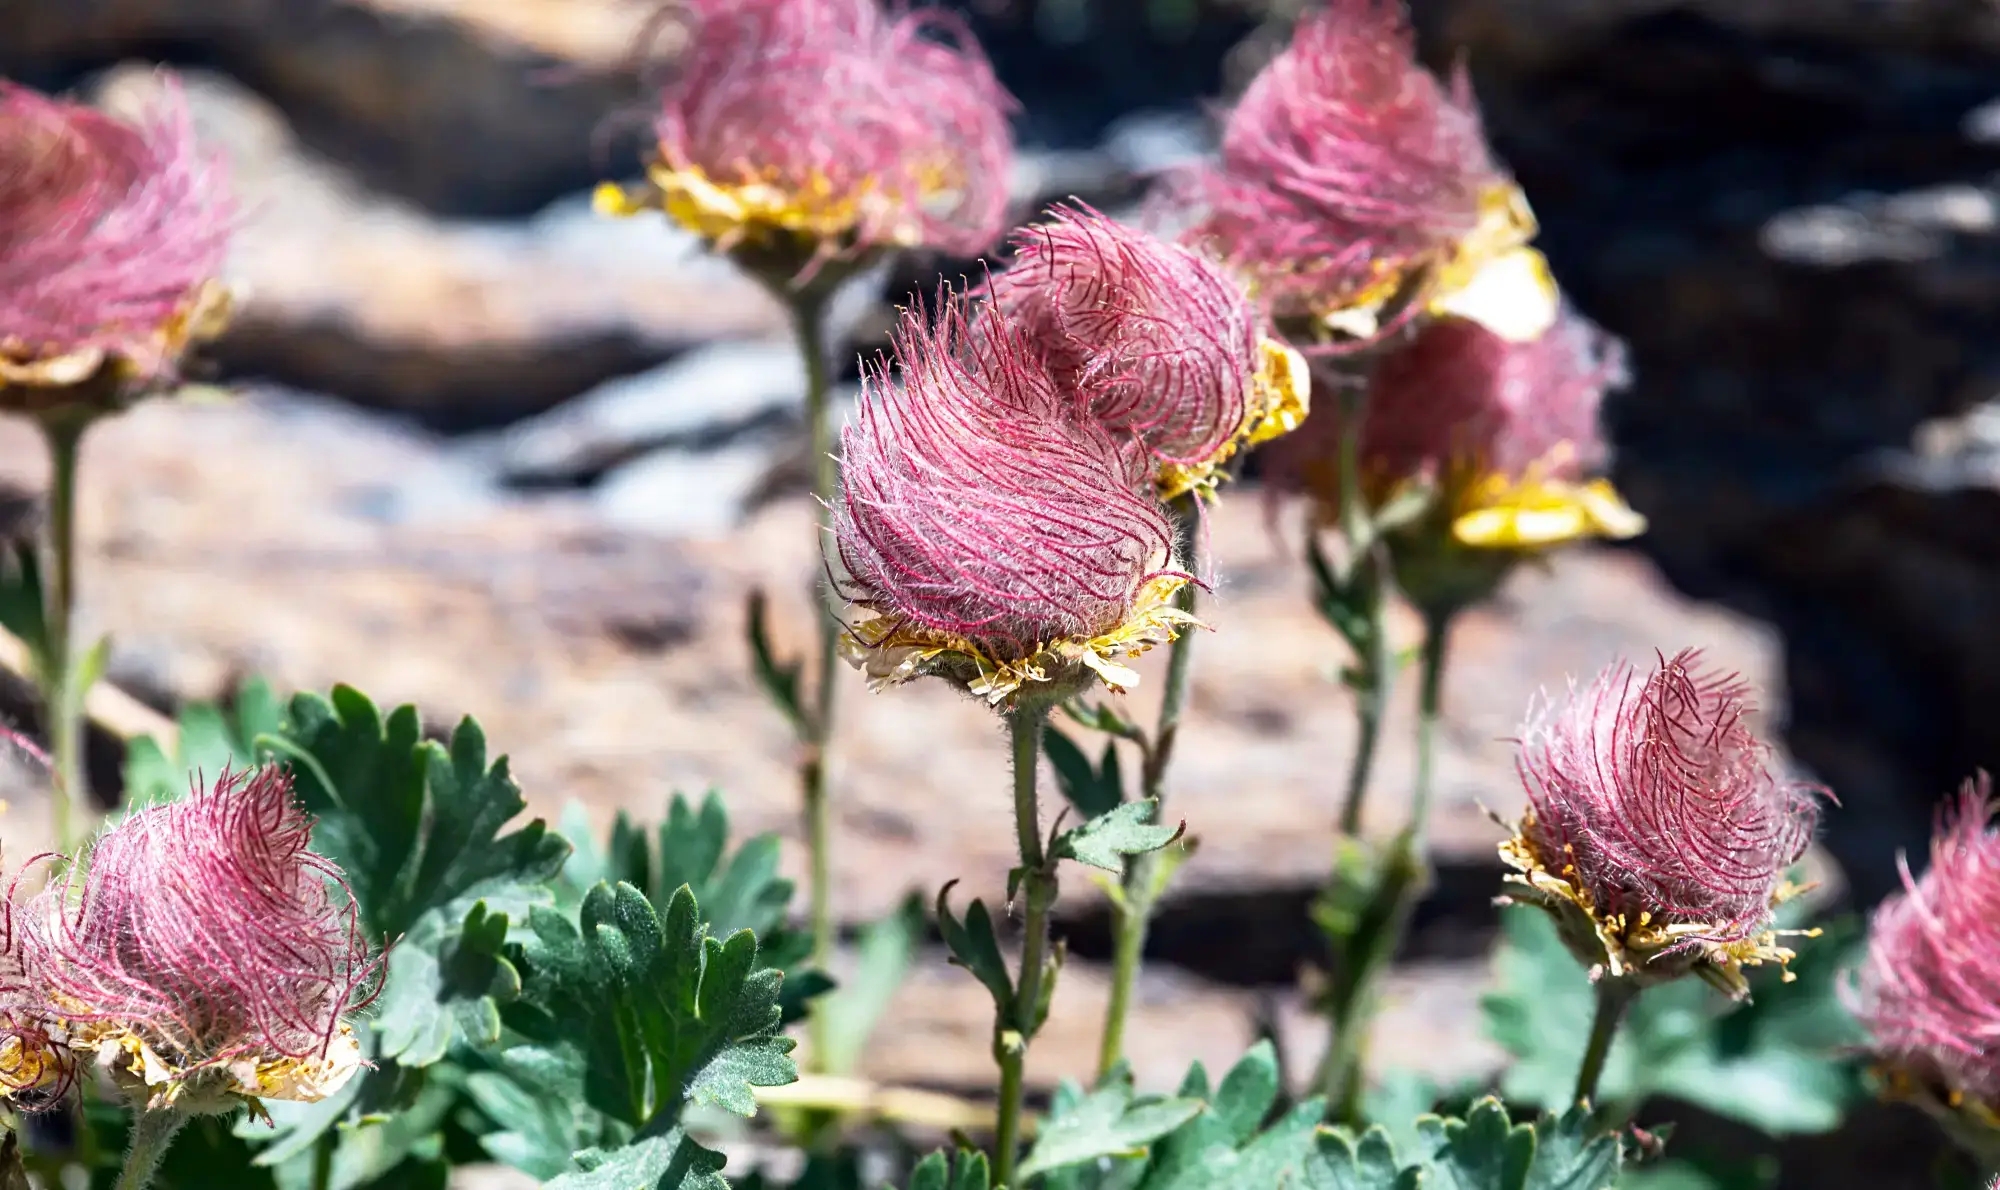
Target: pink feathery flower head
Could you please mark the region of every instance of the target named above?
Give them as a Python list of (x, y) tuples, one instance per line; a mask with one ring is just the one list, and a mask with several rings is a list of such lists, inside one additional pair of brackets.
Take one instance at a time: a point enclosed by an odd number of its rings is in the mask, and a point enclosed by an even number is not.
[(1416, 61), (1412, 31), (1400, 0), (1334, 0), (1298, 22), (1291, 42), (1255, 78), (1226, 122), (1219, 163), (1186, 178), (1181, 197), (1196, 208), (1193, 235), (1211, 244), (1230, 263), (1256, 279), (1263, 297), (1280, 317), (1318, 316), (1386, 301), (1414, 269), (1449, 257), (1490, 219), (1513, 225), (1508, 237), (1522, 244), (1532, 233), (1532, 219), (1486, 145), (1477, 106), (1462, 74), (1448, 88)]
[(246, 1097), (314, 1101), (334, 1092), (362, 1063), (350, 1016), (374, 999), (380, 960), (372, 951), (338, 865), (308, 849), (313, 821), (295, 801), (290, 773), (274, 765), (251, 771), (228, 771), (181, 801), (134, 811), (98, 838), (81, 870), (45, 889), (27, 908), (27, 939), (53, 1011), (67, 1021), (72, 1046), (95, 1057), (130, 1094), (192, 1110), (220, 1108)]
[[(1468, 319), (1445, 317), (1428, 321), (1406, 341), (1380, 355), (1369, 378), (1360, 446), (1361, 488), (1371, 506), (1379, 506), (1412, 483), (1436, 488), (1440, 524), (1460, 545), (1521, 550), (1583, 538), (1634, 536), (1645, 523), (1600, 476), (1610, 453), (1599, 423), (1606, 390), (1628, 382), (1623, 344), (1565, 305), (1553, 326), (1531, 341), (1511, 341)], [(1271, 448), (1267, 470), (1274, 487), (1315, 497), (1331, 520), (1337, 520), (1343, 491), (1339, 465), (1342, 428), (1339, 403), (1325, 402), (1299, 433)]]
[(778, 232), (808, 243), (815, 257), (890, 247), (930, 247), (971, 255), (987, 250), (1003, 230), (1012, 147), (1009, 119), (1015, 105), (960, 19), (939, 9), (881, 9), (875, 0), (684, 0), (690, 37), (656, 123), (659, 156), (650, 173), (653, 192), (635, 197), (605, 191), (603, 202), (614, 212), (659, 205), (679, 223), (725, 247), (758, 246)]
[(155, 110), (141, 123), (129, 124), (82, 105), (55, 100), (0, 79), (0, 392), (19, 387), (68, 387), (92, 378), (110, 361), (132, 380), (151, 381), (168, 375), (191, 338), (212, 332), (227, 298), (219, 283), (232, 215), (217, 161), (194, 145), (189, 114), (178, 86), (169, 79)]
[[(76, 1062), (61, 1022), (52, 1017), (36, 953), (26, 943), (20, 918), (20, 876), (18, 872), (7, 884), (0, 905), (0, 1100), (21, 1111), (45, 1110), (59, 1104), (76, 1081)], [(53, 856), (38, 856), (29, 861), (28, 868)]]
[(1903, 865), (1904, 892), (1886, 899), (1872, 916), (1867, 957), (1845, 994), (1850, 1007), (1871, 1034), (1874, 1051), (1894, 1075), (1938, 1096), (1946, 1105), (1966, 1096), (1990, 1112), (2000, 1111), (2000, 835), (1992, 827), (1996, 809), (1989, 777), (1985, 774), (1965, 783), (1954, 804), (1941, 816), (1927, 871), (1918, 879)]
[(1164, 641), (1185, 618), (1168, 598), (1187, 578), (1174, 569), (1170, 523), (1153, 495), (1150, 459), (1129, 435), (1115, 434), (1080, 410), (1030, 345), (1024, 329), (991, 309), (972, 324), (966, 296), (948, 293), (939, 300), (933, 325), (921, 309), (906, 312), (892, 339), (896, 375), (883, 360), (867, 372), (860, 407), (843, 433), (842, 488), (833, 506), (834, 550), (847, 596), (869, 616), (852, 627), (853, 658), (881, 682), (936, 672), (998, 702), (1030, 682), (1085, 681), (1092, 670), (1116, 686), (1137, 678), (1108, 659)]
[(1791, 892), (1784, 875), (1808, 847), (1817, 819), (1821, 789), (1774, 773), (1771, 748), (1750, 729), (1751, 691), (1741, 676), (1708, 667), (1697, 649), (1662, 659), (1650, 675), (1620, 661), (1560, 702), (1546, 702), (1531, 716), (1516, 757), (1530, 805), (1503, 855), (1519, 872), (1517, 896), (1571, 915), (1565, 935), (1593, 967), (1644, 979), (1673, 977), (1691, 968), (1734, 994), (1743, 994), (1741, 965), (1789, 959), (1791, 952), (1775, 946), (1772, 907)]
[(1046, 221), (1020, 230), (1014, 238), (1015, 262), (987, 287), (993, 304), (1019, 325), (1064, 388), (1075, 394), (1089, 414), (1113, 430), (1135, 435), (1160, 464), (1163, 497), (1212, 484), (1216, 469), (1242, 445), (1276, 437), (1304, 421), (1309, 382), (1303, 361), (1266, 337), (1264, 318), (1239, 284), (1214, 259), (1113, 220), (1080, 203), (1052, 210)]

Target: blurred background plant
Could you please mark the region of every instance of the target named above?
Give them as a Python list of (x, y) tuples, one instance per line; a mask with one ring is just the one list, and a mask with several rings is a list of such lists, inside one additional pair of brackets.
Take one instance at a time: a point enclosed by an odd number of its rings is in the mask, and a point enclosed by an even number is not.
[[(514, 760), (530, 814), (565, 818), (579, 856), (529, 898), (579, 924), (594, 881), (616, 876), (666, 915), (683, 880), (718, 941), (745, 925), (794, 962), (813, 916), (778, 887), (814, 882), (799, 841), (795, 733), (769, 710), (743, 656), (749, 593), (767, 591), (769, 653), (781, 665), (823, 619), (801, 580), (814, 574), (808, 395), (785, 302), (661, 221), (593, 218), (592, 185), (636, 170), (685, 27), (660, 26), (645, 66), (632, 53), (656, 6), (619, 0), (19, 3), (0, 60), (7, 76), (133, 117), (158, 100), (154, 61), (180, 67), (197, 137), (226, 155), (240, 206), (226, 278), (241, 291), (236, 319), (192, 370), (232, 399), (148, 404), (92, 429), (78, 474), (80, 639), (115, 639), (75, 754), (100, 804), (172, 795), (320, 713), (239, 681), (256, 672), (286, 692), (349, 682), (426, 712), (396, 723), (398, 748), (458, 750), (451, 724), (472, 712)], [(1479, 1096), (1497, 1090), (1520, 1115), (1562, 1107), (1583, 1048), (1584, 976), (1528, 909), (1490, 910), (1501, 869), (1482, 804), (1510, 817), (1522, 805), (1507, 746), (1533, 691), (1694, 641), (1767, 692), (1762, 719), (1787, 765), (1839, 791), (1809, 864), (1829, 930), (1734, 1013), (1692, 980), (1647, 992), (1608, 1050), (1601, 1089), (1645, 1129), (1674, 1120), (1663, 1161), (1626, 1171), (1621, 1186), (1977, 1185), (1947, 1136), (1866, 1061), (1833, 993), (1858, 934), (1833, 925), (1899, 888), (1898, 851), (1921, 876), (1936, 801), (1994, 755), (1995, 446), (1990, 315), (2000, 35), (1987, 5), (1434, 0), (1414, 12), (1424, 62), (1467, 65), (1498, 161), (1529, 195), (1551, 269), (1578, 310), (1626, 342), (1632, 384), (1604, 398), (1612, 480), (1650, 527), (1627, 547), (1584, 546), (1514, 572), (1456, 622), (1436, 701), (1422, 898), (1384, 942), (1356, 1116), (1388, 1124), (1393, 1161), (1433, 1158), (1418, 1112), (1443, 1108), (1518, 1146)], [(901, 1185), (914, 1152), (990, 1120), (992, 1003), (905, 907), (948, 881), (997, 903), (1016, 859), (1010, 808), (993, 793), (1007, 751), (984, 710), (916, 690), (865, 698), (844, 696), (825, 919), (836, 940), (822, 979), (792, 970), (778, 1002), (788, 1022), (813, 1002), (840, 1025), (820, 1075), (762, 1093), (781, 1130), (744, 1129), (712, 1105), (616, 1104), (564, 1062), (604, 1039), (541, 1030), (533, 964), (494, 955), (494, 905), (369, 907), (409, 939), (370, 1043), (379, 1062), (335, 1113), (236, 1138), (225, 1120), (191, 1124), (168, 1157), (163, 1184), (402, 1185), (586, 1176), (571, 1153), (675, 1125), (727, 1155), (737, 1184)], [(1121, 934), (1115, 900), (1071, 880), (1051, 925), (1068, 950), (1062, 985), (1023, 1073), (1028, 1114), (1063, 1126), (1024, 1150), (1044, 1184), (1225, 1184), (1306, 1134), (1329, 987), (1326, 878), (1357, 719), (1332, 671), (1351, 660), (1316, 619), (1295, 511), (1268, 535), (1258, 454), (1204, 523), (1217, 578), (1175, 748), (1169, 816), (1202, 840), (1157, 906), (1122, 1045), (1135, 1085), (1095, 1078)], [(1212, 153), (1225, 109), (1285, 40), (1284, 5), (967, 2), (959, 6), (1020, 107), (1008, 198), (1017, 220), (1071, 194), (1130, 217), (1158, 176)], [(978, 272), (970, 257), (911, 252), (826, 311), (831, 419), (908, 296)], [(1385, 855), (1412, 814), (1420, 681), (1388, 696), (1360, 841)], [(0, 418), (0, 532), (41, 541), (51, 472), (28, 423)], [(5, 840), (17, 859), (54, 840), (38, 765), (7, 759)], [(1051, 756), (1076, 809), (1136, 776), (1133, 743)], [(117, 1156), (123, 1121), (106, 1113), (34, 1123), (31, 1149)], [(1386, 592), (1372, 615), (1386, 669), (1416, 658), (1422, 619)], [(1157, 724), (1169, 656), (1152, 655), (1121, 722)], [(726, 844), (700, 798), (672, 813), (670, 793), (715, 788), (742, 842)], [(42, 699), (20, 681), (0, 685), (9, 718), (34, 724)], [(973, 1185), (961, 1160), (918, 1169), (916, 1185)], [(528, 945), (524, 901), (498, 936)], [(33, 653), (4, 648), (0, 663), (27, 678)], [(995, 915), (996, 940), (1011, 954), (1019, 920)], [(1150, 1144), (1144, 1170), (1110, 1155)], [(810, 1160), (777, 1138), (819, 1139)]]

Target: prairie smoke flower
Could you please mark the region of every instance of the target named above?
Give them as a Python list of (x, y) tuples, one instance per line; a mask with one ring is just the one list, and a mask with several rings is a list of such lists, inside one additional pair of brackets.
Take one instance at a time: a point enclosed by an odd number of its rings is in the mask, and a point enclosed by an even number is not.
[(121, 1088), (153, 1110), (220, 1111), (257, 1097), (312, 1102), (334, 1093), (363, 1063), (350, 1015), (371, 1000), (377, 967), (338, 866), (307, 849), (313, 822), (295, 802), (289, 773), (273, 765), (253, 772), (228, 772), (182, 801), (135, 811), (97, 839), (82, 870), (51, 885), (26, 907), (26, 941), (53, 1014), (63, 1019), (71, 1047), (94, 1057)]
[(1697, 650), (1683, 650), (1644, 677), (1621, 661), (1560, 703), (1544, 703), (1531, 714), (1516, 759), (1530, 804), (1500, 856), (1517, 872), (1508, 879), (1509, 898), (1550, 910), (1572, 951), (1594, 971), (1649, 982), (1695, 972), (1736, 998), (1748, 994), (1741, 967), (1792, 958), (1773, 926), (1772, 908), (1800, 890), (1785, 881), (1786, 869), (1803, 855), (1817, 820), (1819, 789), (1773, 774), (1769, 747), (1746, 726), (1751, 694), (1742, 677), (1708, 668)]
[(1917, 879), (1903, 866), (1905, 891), (1884, 901), (1872, 918), (1867, 958), (1846, 990), (1849, 1006), (1871, 1034), (1875, 1051), (1895, 1086), (1930, 1106), (1957, 1109), (1992, 1131), (2000, 1128), (2000, 834), (1990, 828), (1996, 811), (1989, 777), (1966, 782), (1954, 804), (1940, 819), (1927, 872)]
[(1014, 266), (993, 278), (988, 290), (995, 305), (1020, 325), (1059, 381), (1087, 403), (1087, 412), (1109, 428), (1137, 436), (1157, 462), (1161, 498), (1214, 488), (1222, 465), (1240, 449), (1275, 438), (1297, 427), (1306, 416), (1310, 374), (1297, 353), (1264, 335), (1263, 318), (1236, 281), (1209, 258), (1079, 206), (1054, 210), (1047, 221), (1016, 233)]
[(969, 34), (952, 16), (935, 10), (884, 12), (874, 0), (686, 0), (691, 37), (657, 120), (658, 152), (648, 171), (649, 186), (629, 194), (612, 185), (599, 189), (599, 208), (618, 214), (653, 208), (719, 246), (797, 257), (799, 267), (836, 254), (862, 254), (878, 248), (929, 246), (972, 255), (985, 250), (1002, 230), (1012, 152), (1008, 118), (1014, 105)]
[(993, 310), (969, 326), (966, 297), (948, 294), (939, 304), (936, 326), (926, 326), (922, 310), (906, 312), (892, 339), (901, 383), (893, 381), (884, 360), (868, 371), (858, 412), (843, 433), (843, 485), (831, 511), (843, 591), (864, 616), (848, 630), (848, 656), (880, 685), (935, 673), (996, 704), (1034, 683), (1053, 698), (1097, 676), (1113, 689), (1132, 686), (1138, 675), (1114, 660), (1171, 639), (1192, 618), (1172, 605), (1172, 596), (1189, 578), (1174, 567), (1169, 520), (1153, 495), (1150, 459), (1130, 436), (1116, 434), (1082, 413), (1031, 347), (1022, 328)]
[(1555, 289), (1540, 254), (1527, 247), (1538, 227), (1521, 190), (1493, 160), (1468, 83), (1461, 73), (1448, 88), (1416, 61), (1408, 18), (1398, 0), (1334, 0), (1322, 10), (1299, 20), (1291, 43), (1255, 78), (1225, 124), (1219, 164), (1192, 173), (1177, 190), (1195, 210), (1194, 234), (1255, 280), (1264, 299), (1281, 320), (1304, 319), (1363, 339), (1376, 335), (1404, 299), (1416, 298), (1410, 307), (1477, 317), (1511, 337), (1534, 337), (1554, 315)]
[(48, 1015), (46, 995), (19, 926), (18, 875), (6, 888), (4, 902), (0, 902), (0, 1099), (18, 1110), (34, 1110), (55, 1105), (75, 1079), (75, 1063), (62, 1026)]
[(216, 162), (194, 147), (188, 112), (177, 86), (169, 84), (156, 110), (141, 124), (127, 124), (84, 106), (50, 99), (0, 79), (0, 409), (30, 412), (75, 402), (77, 387), (94, 382), (140, 386), (166, 378), (192, 340), (215, 334), (226, 311), (227, 294), (219, 283), (231, 215)]

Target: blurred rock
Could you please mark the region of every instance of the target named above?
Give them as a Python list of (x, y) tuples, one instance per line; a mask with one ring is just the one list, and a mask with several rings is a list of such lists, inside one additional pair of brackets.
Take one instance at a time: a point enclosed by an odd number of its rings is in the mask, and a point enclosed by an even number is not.
[[(602, 174), (607, 149), (628, 162), (644, 119), (631, 72), (641, 32), (660, 6), (646, 0), (0, 0), (7, 37), (0, 45), (0, 72), (49, 86), (64, 86), (82, 72), (128, 58), (178, 51), (232, 75), (270, 98), (318, 154), (339, 159), (370, 185), (437, 211), (470, 216), (526, 216), (566, 193), (586, 188)], [(621, 111), (628, 135), (606, 139)], [(656, 48), (671, 50), (670, 32)]]
[[(186, 78), (201, 136), (228, 157), (244, 220), (232, 257), (231, 277), (247, 296), (228, 335), (211, 353), (224, 368), (415, 415), (445, 429), (498, 424), (551, 407), (605, 380), (649, 367), (691, 346), (715, 339), (784, 335), (784, 311), (759, 286), (659, 218), (607, 219), (594, 215), (581, 195), (521, 224), (444, 220), (360, 188), (343, 170), (299, 149), (277, 111), (224, 77), (197, 73)], [(98, 88), (107, 107), (128, 112), (144, 102), (158, 85), (150, 69), (127, 68), (112, 72)]]
[(768, 479), (775, 462), (784, 456), (789, 440), (764, 433), (761, 441), (738, 441), (711, 451), (659, 450), (615, 469), (605, 476), (594, 493), (594, 503), (606, 521), (621, 528), (688, 537), (721, 538), (739, 526)]

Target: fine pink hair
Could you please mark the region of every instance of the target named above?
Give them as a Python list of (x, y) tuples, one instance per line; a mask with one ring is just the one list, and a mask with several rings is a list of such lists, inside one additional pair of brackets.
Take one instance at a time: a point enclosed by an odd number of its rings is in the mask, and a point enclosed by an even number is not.
[(1996, 810), (1990, 778), (1984, 773), (1965, 783), (1954, 802), (1941, 812), (1929, 866), (1921, 878), (1913, 877), (1906, 862), (1901, 866), (1905, 891), (1882, 902), (1872, 917), (1867, 957), (1845, 994), (1850, 1007), (1872, 1035), (1877, 1054), (1989, 1105), (2000, 1104), (2000, 836), (1991, 828)]
[(1819, 788), (1775, 775), (1771, 749), (1750, 730), (1751, 691), (1741, 676), (1709, 667), (1697, 649), (1660, 659), (1656, 670), (1642, 677), (1629, 663), (1618, 662), (1563, 701), (1541, 705), (1524, 730), (1516, 761), (1533, 812), (1522, 830), (1545, 866), (1559, 873), (1573, 863), (1572, 881), (1588, 893), (1599, 916), (1650, 914), (1653, 925), (1700, 925), (1669, 951), (1742, 941), (1769, 928), (1772, 898), (1787, 869), (1805, 853), (1817, 821)]
[(0, 899), (0, 1040), (17, 1042), (24, 1056), (37, 1055), (54, 1065), (52, 1082), (37, 1088), (11, 1088), (0, 1082), (0, 1095), (18, 1110), (43, 1111), (60, 1103), (76, 1082), (77, 1066), (72, 1051), (58, 1038), (62, 1032), (51, 1014), (40, 953), (30, 944), (26, 933), (20, 886), (25, 872), (57, 856), (47, 853), (33, 857), (5, 883), (4, 899)]
[[(1381, 355), (1369, 379), (1360, 454), (1368, 479), (1436, 478), (1456, 466), (1517, 479), (1533, 471), (1550, 480), (1576, 481), (1600, 470), (1610, 454), (1599, 420), (1606, 392), (1629, 382), (1625, 350), (1621, 342), (1565, 304), (1557, 322), (1532, 342), (1512, 342), (1469, 320), (1449, 316), (1428, 321), (1405, 342)], [(1313, 487), (1321, 469), (1336, 470), (1340, 437), (1340, 401), (1319, 402), (1301, 430), (1265, 448), (1267, 475), (1276, 488)]]
[(1175, 188), (1179, 200), (1195, 207), (1191, 235), (1209, 242), (1225, 260), (1258, 279), (1262, 295), (1280, 315), (1318, 312), (1449, 246), (1477, 226), (1481, 191), (1502, 176), (1486, 145), (1475, 100), (1462, 73), (1447, 87), (1415, 60), (1413, 36), (1400, 0), (1333, 0), (1323, 9), (1300, 19), (1290, 43), (1255, 78), (1226, 122), (1219, 163), (1185, 176)]
[(233, 215), (217, 161), (194, 144), (189, 113), (179, 86), (169, 78), (154, 109), (140, 123), (128, 124), (81, 105), (52, 99), (0, 79), (0, 353), (45, 357), (96, 348), (125, 357), (151, 376), (175, 362), (159, 358), (158, 332), (186, 309), (195, 292), (221, 274)]
[(59, 880), (29, 904), (27, 943), (41, 966), (43, 982), (72, 1021), (106, 1023), (131, 1029), (184, 1069), (243, 1057), (308, 1059), (323, 1055), (345, 1016), (366, 1006), (378, 990), (379, 956), (373, 955), (339, 866), (308, 849), (314, 820), (295, 801), (290, 773), (274, 766), (226, 772), (182, 801), (134, 811), (97, 839), (82, 875)]
[(852, 601), (916, 628), (969, 639), (1000, 659), (1022, 659), (1050, 641), (1099, 636), (1127, 620), (1140, 588), (1170, 564), (1171, 532), (1163, 509), (1152, 496), (1151, 462), (1134, 441), (1081, 414), (1015, 323), (989, 310), (972, 326), (963, 294), (941, 296), (933, 325), (921, 309), (906, 311), (891, 340), (898, 375), (882, 360), (867, 371), (860, 408), (843, 433), (843, 487), (832, 509), (836, 547)]
[(1136, 435), (1156, 458), (1181, 465), (1208, 461), (1237, 434), (1246, 416), (1248, 387), (1256, 367), (1264, 323), (1242, 288), (1216, 261), (1079, 205), (1054, 209), (1047, 220), (1016, 232), (1014, 265), (991, 280), (992, 302), (1018, 322), (1062, 384), (1088, 402), (1087, 411), (1111, 429)]
[(691, 38), (655, 126), (663, 157), (671, 167), (697, 167), (720, 184), (768, 181), (794, 191), (823, 185), (834, 195), (866, 195), (859, 246), (890, 243), (904, 227), (917, 227), (922, 245), (973, 256), (988, 249), (1003, 231), (1013, 150), (1008, 120), (1015, 106), (961, 19), (937, 9), (883, 11), (874, 0), (684, 0)]

